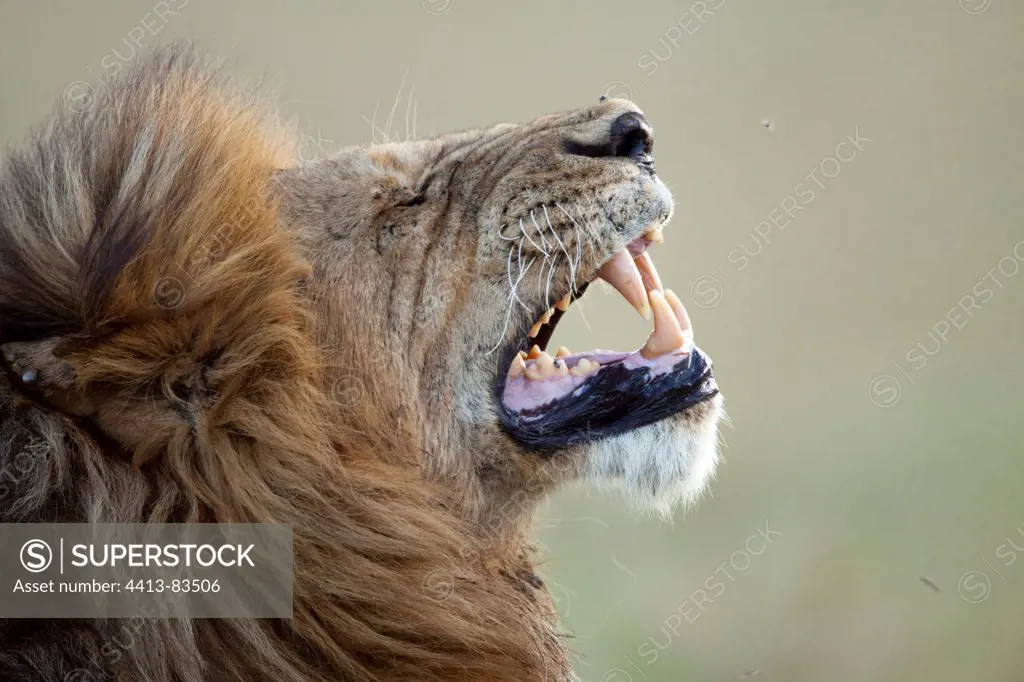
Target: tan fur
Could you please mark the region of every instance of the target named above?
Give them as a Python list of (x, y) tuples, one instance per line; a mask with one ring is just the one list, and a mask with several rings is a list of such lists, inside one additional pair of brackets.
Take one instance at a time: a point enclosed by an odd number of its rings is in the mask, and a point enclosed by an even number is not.
[[(582, 224), (602, 224), (583, 233), (562, 215), (548, 215), (549, 227), (582, 256), (552, 263), (551, 280), (591, 271), (647, 223), (666, 219), (671, 202), (636, 191), (627, 167), (561, 161), (556, 151), (567, 133), (582, 143), (598, 138), (609, 117), (633, 107), (618, 101), (537, 121), (404, 144), (353, 149), (308, 167), (288, 168), (288, 140), (252, 97), (235, 89), (184, 48), (164, 51), (121, 81), (86, 114), (59, 114), (27, 149), (10, 154), (0, 175), (0, 341), (8, 374), (0, 379), (0, 463), (31, 446), (46, 451), (0, 500), (0, 521), (273, 522), (295, 524), (294, 620), (144, 621), (133, 646), (106, 652), (118, 622), (0, 622), (0, 679), (57, 679), (79, 667), (125, 680), (530, 680), (571, 678), (567, 657), (528, 537), (534, 504), (558, 484), (585, 475), (593, 445), (582, 441), (557, 457), (540, 457), (515, 445), (494, 418), (493, 380), (507, 358), (487, 350), (528, 324), (526, 310), (508, 311), (507, 244), (495, 230), (562, 201)], [(717, 401), (655, 427), (667, 443), (679, 431), (713, 430)], [(547, 292), (536, 276), (518, 288), (523, 301), (539, 302)]]

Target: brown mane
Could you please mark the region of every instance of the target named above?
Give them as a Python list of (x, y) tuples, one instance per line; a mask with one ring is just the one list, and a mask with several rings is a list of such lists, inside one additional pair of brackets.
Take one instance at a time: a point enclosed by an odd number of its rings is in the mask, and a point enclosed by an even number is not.
[[(0, 338), (8, 372), (0, 377), (0, 468), (11, 472), (0, 489), (0, 522), (274, 522), (295, 524), (294, 620), (0, 621), (0, 680), (63, 680), (76, 669), (123, 680), (320, 680), (563, 679), (569, 671), (547, 599), (501, 577), (531, 549), (512, 542), (485, 543), (444, 506), (412, 465), (418, 457), (377, 409), (333, 401), (325, 367), (334, 361), (314, 341), (312, 314), (301, 285), (308, 271), (280, 223), (271, 184), (272, 171), (287, 163), (288, 141), (252, 97), (233, 88), (186, 49), (176, 48), (157, 55), (100, 96), (86, 113), (60, 111), (26, 148), (10, 153), (0, 173)], [(27, 353), (42, 368), (40, 385), (25, 385), (10, 363)]]

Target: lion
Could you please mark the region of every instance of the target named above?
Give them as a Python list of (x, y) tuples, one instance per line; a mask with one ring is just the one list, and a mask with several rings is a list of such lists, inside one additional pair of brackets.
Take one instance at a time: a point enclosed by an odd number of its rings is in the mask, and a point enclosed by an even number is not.
[[(294, 162), (294, 138), (257, 93), (239, 86), (188, 45), (161, 49), (115, 82), (83, 112), (57, 111), (27, 146), (9, 151), (0, 170), (0, 467), (29, 451), (2, 490), (0, 522), (289, 523), (294, 527), (294, 618), (138, 620), (126, 638), (124, 620), (0, 620), (0, 679), (12, 680), (112, 679), (119, 680), (574, 680), (567, 641), (537, 567), (530, 520), (537, 503), (570, 481), (617, 482), (637, 500), (663, 512), (695, 499), (713, 474), (722, 402), (708, 357), (696, 346), (685, 306), (661, 282), (647, 248), (661, 242), (674, 202), (655, 170), (652, 128), (637, 105), (617, 98), (535, 120), (412, 140), (347, 148), (318, 162)], [(617, 289), (655, 328), (644, 347), (632, 352), (547, 350), (560, 318), (597, 278)]]

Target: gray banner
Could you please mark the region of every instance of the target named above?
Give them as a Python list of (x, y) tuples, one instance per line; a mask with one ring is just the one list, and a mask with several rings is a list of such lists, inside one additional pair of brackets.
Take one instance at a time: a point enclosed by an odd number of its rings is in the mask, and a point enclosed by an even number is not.
[(292, 618), (292, 526), (275, 524), (0, 524), (0, 618), (221, 618), (254, 617)]

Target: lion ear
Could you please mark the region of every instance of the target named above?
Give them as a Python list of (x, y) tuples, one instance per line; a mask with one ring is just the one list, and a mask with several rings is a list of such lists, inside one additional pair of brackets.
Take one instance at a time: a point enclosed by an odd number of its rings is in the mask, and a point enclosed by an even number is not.
[(78, 416), (87, 416), (90, 412), (85, 394), (77, 389), (74, 368), (60, 357), (60, 348), (65, 342), (65, 337), (53, 337), (35, 341), (11, 342), (0, 346), (0, 356), (15, 385), (25, 392), (45, 402), (62, 411)]
[(175, 410), (166, 402), (148, 394), (144, 400), (104, 382), (84, 382), (71, 363), (65, 359), (65, 351), (75, 346), (75, 340), (64, 337), (54, 337), (36, 341), (0, 344), (0, 357), (13, 385), (24, 395), (57, 411), (76, 418), (87, 420), (131, 457), (133, 466), (137, 469), (156, 456), (162, 445), (169, 441), (174, 433), (188, 426), (180, 410)]

